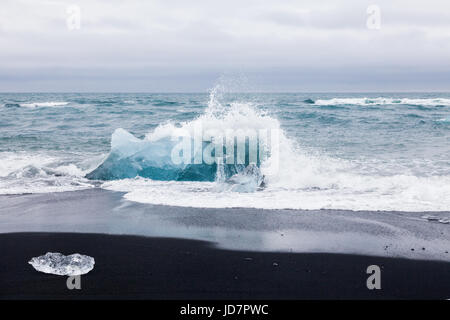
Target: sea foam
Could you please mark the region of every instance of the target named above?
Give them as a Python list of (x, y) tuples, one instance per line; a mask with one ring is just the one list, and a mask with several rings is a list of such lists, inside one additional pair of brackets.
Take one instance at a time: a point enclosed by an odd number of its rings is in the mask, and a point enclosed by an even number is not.
[[(15, 153), (11, 152), (2, 152), (0, 155), (1, 159), (0, 164), (0, 194), (15, 194), (38, 193), (59, 192), (80, 190), (94, 187), (91, 181), (84, 177), (87, 172), (91, 170), (90, 165), (86, 170), (81, 168), (75, 164), (70, 162), (72, 159), (47, 154), (39, 153), (19, 152)], [(97, 164), (95, 161), (93, 166)]]
[[(420, 176), (404, 173), (387, 175), (369, 171), (365, 165), (320, 154), (312, 154), (303, 149), (297, 142), (289, 138), (276, 118), (259, 110), (252, 103), (238, 102), (223, 104), (212, 95), (208, 107), (203, 115), (191, 121), (178, 124), (170, 123), (162, 124), (141, 140), (121, 130), (115, 132), (110, 156), (101, 166), (88, 175), (91, 179), (105, 173), (109, 181), (101, 186), (106, 189), (126, 192), (124, 197), (129, 200), (146, 203), (179, 206), (220, 208), (227, 207), (249, 207), (269, 209), (320, 209), (442, 211), (450, 209), (450, 177), (440, 175)], [(160, 167), (173, 173), (187, 169), (174, 167), (169, 158), (170, 138), (173, 132), (182, 128), (192, 133), (197, 122), (202, 122), (203, 126), (221, 131), (226, 129), (269, 128), (279, 130), (278, 144), (277, 149), (279, 161), (276, 172), (270, 172), (266, 169), (272, 166), (273, 156), (269, 156), (258, 164), (258, 170), (250, 170), (247, 165), (234, 172), (223, 173), (223, 167), (212, 165), (201, 167), (208, 170), (208, 179), (201, 179), (194, 175), (188, 175), (188, 179), (179, 179), (178, 173), (169, 177), (145, 175), (146, 167), (140, 165), (151, 160)], [(115, 144), (115, 135), (125, 137), (122, 144)], [(115, 179), (114, 175), (123, 174), (123, 172), (131, 174)], [(149, 151), (144, 155), (141, 151), (141, 146)], [(118, 159), (120, 151), (127, 156)], [(108, 169), (104, 172), (102, 165)]]
[(22, 107), (32, 108), (41, 107), (55, 107), (64, 106), (69, 104), (69, 102), (58, 102), (51, 101), (47, 102), (40, 102), (24, 103), (18, 104)]
[(376, 98), (343, 98), (321, 99), (314, 101), (315, 105), (327, 106), (332, 105), (359, 105), (363, 106), (378, 105), (404, 105), (427, 106), (450, 106), (450, 99), (442, 98), (420, 98), (416, 99), (408, 98), (390, 98), (378, 97)]

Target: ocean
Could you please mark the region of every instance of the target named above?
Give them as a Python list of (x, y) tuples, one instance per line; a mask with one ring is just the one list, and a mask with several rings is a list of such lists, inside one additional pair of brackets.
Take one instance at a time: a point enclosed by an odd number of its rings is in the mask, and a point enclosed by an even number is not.
[[(232, 93), (213, 90), (202, 93), (0, 93), (0, 194), (48, 193), (98, 188), (123, 192), (123, 198), (134, 202), (173, 206), (214, 208), (311, 209), (414, 211), (450, 211), (450, 93)], [(174, 145), (174, 133), (183, 130), (189, 133), (199, 122), (206, 128), (220, 132), (245, 130), (272, 130), (277, 133), (278, 144), (276, 170), (269, 174), (265, 170), (272, 157), (257, 159), (256, 169), (248, 170), (248, 154), (244, 165), (238, 166), (173, 164), (171, 155)]]

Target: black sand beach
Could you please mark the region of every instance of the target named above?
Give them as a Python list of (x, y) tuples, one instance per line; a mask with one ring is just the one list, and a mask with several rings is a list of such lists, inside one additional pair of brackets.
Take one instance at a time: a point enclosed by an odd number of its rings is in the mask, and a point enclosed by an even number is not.
[[(13, 233), (0, 235), (0, 251), (3, 257), (0, 261), (0, 299), (7, 299), (446, 299), (450, 298), (450, 264), (446, 262), (413, 260), (337, 254), (285, 253), (237, 251), (218, 249), (207, 242), (181, 239), (68, 233)], [(77, 252), (93, 256), (96, 261), (94, 270), (82, 277), (81, 290), (67, 290), (65, 277), (38, 273), (27, 262), (31, 257), (40, 255), (49, 251), (68, 254)], [(366, 286), (366, 267), (377, 263), (382, 269), (382, 290), (368, 290)]]
[[(218, 209), (159, 206), (135, 203), (125, 200), (122, 193), (95, 189), (81, 191), (43, 194), (0, 196), (0, 299), (446, 299), (450, 298), (450, 284), (449, 225), (423, 219), (421, 212), (369, 212), (322, 210), (309, 211), (244, 209), (240, 208)], [(46, 252), (79, 253), (95, 257), (95, 269), (82, 277), (82, 290), (67, 290), (65, 277), (36, 272), (27, 261)], [(366, 271), (369, 265), (381, 266), (381, 290), (368, 290), (366, 286), (368, 275)], [(445, 218), (449, 212), (431, 213)]]

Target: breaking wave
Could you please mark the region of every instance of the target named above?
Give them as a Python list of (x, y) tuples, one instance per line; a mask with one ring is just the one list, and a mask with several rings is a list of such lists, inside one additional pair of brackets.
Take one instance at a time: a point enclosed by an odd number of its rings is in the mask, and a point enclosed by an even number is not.
[(54, 156), (39, 154), (4, 152), (0, 154), (2, 159), (0, 163), (0, 194), (17, 194), (38, 193), (59, 192), (80, 190), (94, 187), (93, 183), (84, 177), (87, 171), (92, 169), (83, 169), (83, 163), (79, 166), (73, 164), (71, 159), (62, 159)]
[(423, 98), (418, 99), (404, 98), (387, 98), (380, 97), (376, 98), (341, 98), (323, 99), (319, 99), (313, 102), (316, 105), (324, 106), (341, 105), (359, 105), (363, 106), (378, 105), (403, 105), (426, 106), (450, 106), (450, 99), (442, 98), (429, 98), (431, 99)]
[[(0, 194), (40, 193), (78, 190), (100, 186), (106, 189), (124, 192), (127, 200), (155, 204), (200, 207), (250, 207), (270, 209), (328, 209), (422, 211), (450, 211), (450, 174), (447, 156), (448, 116), (447, 108), (430, 107), (450, 105), (448, 97), (416, 99), (412, 98), (343, 98), (327, 99), (327, 94), (315, 102), (306, 96), (285, 95), (274, 97), (241, 95), (223, 98), (216, 88), (211, 93), (207, 107), (203, 110), (205, 96), (99, 96), (79, 97), (61, 96), (29, 97), (28, 106), (39, 107), (65, 105), (68, 100), (75, 108), (59, 108), (48, 111), (23, 112), (26, 126), (15, 119), (23, 97), (3, 99), (2, 103), (10, 103), (1, 124), (4, 128), (0, 156)], [(226, 137), (229, 130), (237, 141), (246, 141), (242, 161), (227, 161), (229, 154), (237, 155), (237, 148), (212, 148), (220, 137)], [(379, 112), (378, 107), (353, 109), (350, 105), (408, 104), (425, 112), (413, 112), (408, 108), (386, 108), (386, 112)], [(117, 123), (142, 134), (152, 128), (142, 139), (123, 129), (116, 129), (112, 135), (110, 149), (107, 145), (112, 128), (117, 128)], [(86, 100), (91, 107), (82, 105), (87, 112), (82, 118), (75, 109), (79, 104), (74, 99)], [(277, 143), (268, 142), (259, 132), (277, 132)], [(174, 161), (174, 151), (186, 141), (191, 153), (181, 149), (177, 156), (184, 161)], [(194, 161), (199, 152), (203, 155), (209, 152), (214, 162)], [(249, 138), (248, 131), (259, 133), (254, 144)], [(251, 158), (250, 146), (255, 146), (257, 157)], [(100, 102), (114, 106), (105, 108), (97, 106)], [(416, 126), (424, 121), (429, 124), (427, 128)], [(63, 121), (55, 130), (55, 119)], [(124, 106), (125, 99), (131, 104), (136, 103), (132, 107)], [(182, 113), (194, 111), (189, 117)], [(369, 143), (373, 135), (375, 143)]]
[(20, 103), (19, 106), (22, 107), (30, 108), (45, 107), (52, 107), (65, 106), (69, 104), (69, 102), (55, 102), (49, 101), (51, 102), (40, 102), (24, 103)]
[[(277, 120), (264, 113), (259, 111), (250, 103), (233, 103), (225, 106), (218, 102), (213, 92), (208, 107), (204, 114), (194, 120), (177, 124), (171, 123), (160, 124), (153, 132), (148, 133), (144, 139), (139, 139), (123, 129), (116, 129), (111, 138), (111, 152), (101, 165), (85, 176), (90, 179), (101, 180), (113, 180), (140, 177), (164, 181), (195, 181), (224, 182), (237, 185), (233, 190), (248, 191), (254, 191), (263, 184), (263, 172), (272, 160), (266, 139), (256, 135), (253, 141), (249, 137), (249, 133), (258, 133), (262, 130), (274, 130), (279, 131), (280, 126)], [(187, 143), (190, 155), (182, 163), (173, 162), (173, 152), (184, 137), (188, 139)], [(214, 138), (223, 139), (232, 131), (232, 145), (224, 143), (218, 148)], [(238, 154), (237, 140), (243, 142), (244, 152), (241, 161), (234, 156)], [(251, 147), (252, 141), (256, 144), (255, 150), (256, 156), (252, 162)], [(215, 160), (211, 163), (204, 159), (206, 152)], [(231, 153), (234, 158), (231, 161), (227, 160)], [(197, 161), (199, 154), (201, 160)], [(191, 145), (194, 149), (191, 153)]]
[[(414, 175), (408, 170), (390, 173), (383, 169), (386, 164), (377, 160), (367, 162), (348, 161), (318, 153), (308, 152), (285, 134), (276, 118), (259, 110), (250, 102), (221, 103), (212, 92), (208, 107), (203, 115), (191, 121), (176, 124), (168, 123), (161, 124), (143, 139), (139, 139), (123, 129), (118, 129), (113, 133), (111, 152), (102, 164), (86, 176), (91, 179), (109, 180), (102, 184), (104, 189), (126, 192), (125, 198), (132, 201), (164, 205), (219, 208), (226, 207), (249, 207), (269, 209), (333, 209), (366, 210), (444, 211), (450, 209), (450, 175)], [(222, 133), (226, 130), (269, 129), (278, 130), (277, 157), (278, 161), (275, 172), (272, 165), (276, 162), (273, 152), (253, 165), (247, 161), (242, 165), (221, 166), (216, 164), (184, 165), (174, 165), (170, 156), (175, 144), (172, 138), (176, 132), (183, 131), (190, 137), (195, 136), (195, 127), (201, 123), (205, 130), (215, 130)], [(202, 137), (202, 147), (206, 148), (209, 142)]]

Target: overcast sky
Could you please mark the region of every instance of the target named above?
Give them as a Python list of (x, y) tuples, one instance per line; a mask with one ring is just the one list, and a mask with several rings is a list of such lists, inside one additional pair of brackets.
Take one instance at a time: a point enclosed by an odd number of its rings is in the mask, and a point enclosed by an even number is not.
[[(0, 0), (0, 91), (61, 91), (202, 92), (212, 87), (219, 77), (225, 75), (231, 79), (236, 75), (247, 78), (248, 90), (267, 91), (450, 91), (450, 0), (375, 1), (353, 0), (343, 1), (235, 0), (189, 0), (110, 1), (87, 0), (58, 1), (54, 0)], [(374, 4), (380, 8), (380, 29), (367, 28), (368, 6)], [(80, 28), (70, 30), (67, 18), (74, 17), (66, 10), (74, 4), (80, 8)], [(71, 19), (69, 25), (76, 26), (76, 19)]]

